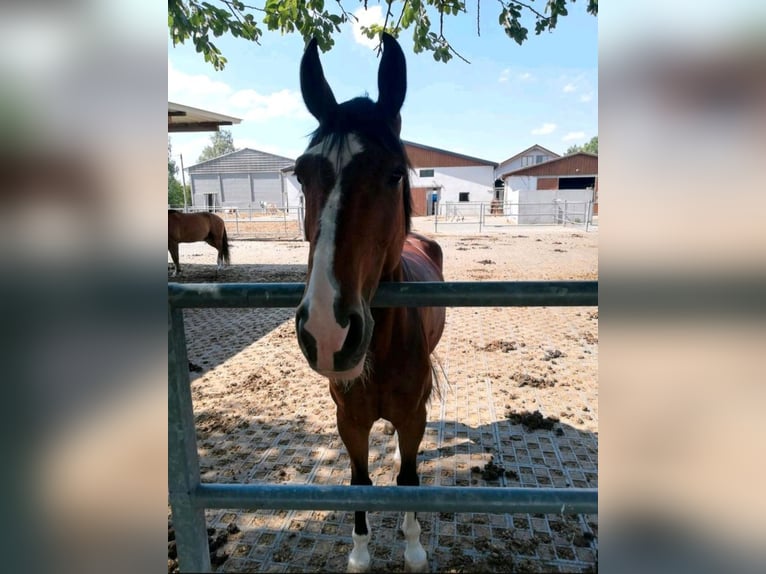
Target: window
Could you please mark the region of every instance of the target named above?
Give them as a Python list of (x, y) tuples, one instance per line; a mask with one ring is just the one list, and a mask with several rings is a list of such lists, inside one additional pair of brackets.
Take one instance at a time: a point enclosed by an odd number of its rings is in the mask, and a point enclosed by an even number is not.
[(434, 169), (423, 169), (419, 170), (419, 177), (433, 177), (434, 175)]
[(547, 158), (543, 155), (536, 155), (535, 158), (535, 163), (537, 163), (538, 164), (543, 162)]
[(459, 192), (459, 202), (469, 202), (469, 192)]

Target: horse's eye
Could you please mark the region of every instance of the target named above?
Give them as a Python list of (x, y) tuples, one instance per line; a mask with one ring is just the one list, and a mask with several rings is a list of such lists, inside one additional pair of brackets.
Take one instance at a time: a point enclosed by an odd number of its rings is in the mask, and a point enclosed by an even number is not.
[(404, 174), (400, 172), (396, 172), (392, 173), (387, 182), (389, 186), (397, 186), (402, 180)]

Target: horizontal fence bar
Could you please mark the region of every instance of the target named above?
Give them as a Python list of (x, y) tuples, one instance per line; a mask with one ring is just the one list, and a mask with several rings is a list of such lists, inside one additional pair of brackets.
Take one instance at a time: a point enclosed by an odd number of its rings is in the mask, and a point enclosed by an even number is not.
[(308, 510), (368, 511), (463, 512), (565, 514), (596, 514), (598, 510), (598, 489), (566, 488), (518, 488), (414, 486), (347, 486), (200, 484), (192, 496), (198, 507), (213, 508)]
[[(521, 282), (417, 282), (381, 283), (371, 305), (373, 307), (407, 307), (440, 306), (477, 307), (509, 306), (598, 306), (598, 281), (525, 281)], [(179, 308), (246, 308), (259, 307), (282, 308), (297, 307), (305, 289), (304, 283), (252, 283), (190, 284), (168, 283), (169, 305)]]

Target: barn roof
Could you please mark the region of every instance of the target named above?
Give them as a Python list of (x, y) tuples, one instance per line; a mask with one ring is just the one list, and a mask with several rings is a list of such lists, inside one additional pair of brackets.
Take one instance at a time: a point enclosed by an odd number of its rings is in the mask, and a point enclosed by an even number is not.
[(189, 132), (218, 131), (221, 125), (231, 125), (240, 123), (241, 119), (172, 102), (168, 102), (168, 132)]
[[(445, 150), (408, 141), (403, 141), (404, 146), (413, 168), (449, 167), (486, 166), (497, 167), (498, 164), (494, 162)], [(294, 165), (288, 165), (280, 170), (286, 173), (294, 171)]]
[(561, 157), (560, 155), (538, 144), (534, 144), (528, 148), (500, 162), (500, 165), (514, 160), (525, 155), (534, 150), (537, 149), (541, 150), (557, 158)]
[(483, 166), (489, 166), (496, 167), (498, 164), (492, 161), (465, 155), (446, 150), (408, 141), (403, 141), (410, 161), (415, 168), (446, 167)]
[(189, 174), (245, 173), (264, 172), (275, 172), (294, 163), (293, 159), (248, 148), (244, 148), (233, 152), (192, 165), (188, 168)]
[(598, 155), (585, 152), (579, 152), (552, 159), (535, 165), (519, 168), (502, 174), (501, 178), (505, 178), (509, 176), (524, 175), (551, 176), (578, 175), (585, 176), (598, 175)]

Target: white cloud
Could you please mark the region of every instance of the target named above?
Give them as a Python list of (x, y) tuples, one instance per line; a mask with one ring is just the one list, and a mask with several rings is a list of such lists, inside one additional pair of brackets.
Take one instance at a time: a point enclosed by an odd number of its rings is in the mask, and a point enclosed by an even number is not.
[(585, 133), (581, 131), (579, 132), (570, 132), (566, 134), (566, 135), (562, 137), (562, 141), (568, 142), (567, 141), (583, 140), (585, 137)]
[(375, 48), (380, 41), (376, 39), (371, 39), (362, 33), (361, 26), (369, 26), (373, 24), (383, 24), (384, 20), (381, 6), (371, 6), (366, 9), (362, 6), (352, 13), (358, 21), (351, 21), (354, 38), (357, 43), (368, 48)]
[(300, 118), (309, 117), (299, 93), (285, 89), (271, 94), (263, 94), (251, 89), (235, 90), (227, 83), (216, 80), (205, 74), (190, 75), (175, 69), (169, 60), (168, 65), (168, 99), (183, 104), (237, 117), (249, 121), (262, 121), (279, 117)]
[(301, 97), (299, 93), (285, 89), (266, 95), (251, 89), (244, 89), (234, 93), (227, 99), (231, 106), (239, 113), (243, 120), (254, 121), (260, 121), (282, 117), (296, 118), (304, 115), (308, 116)]
[[(233, 91), (228, 84), (215, 80), (204, 74), (193, 75), (184, 73), (173, 67), (172, 63), (168, 60), (168, 99), (181, 104), (197, 107), (203, 106), (224, 98)], [(214, 110), (222, 113), (220, 110)]]
[(576, 91), (576, 87), (573, 83), (569, 83), (564, 86), (563, 91), (565, 93), (570, 93)]
[(593, 93), (591, 91), (590, 93), (584, 94), (580, 96), (579, 101), (583, 103), (586, 103), (592, 101), (593, 97)]
[(527, 72), (520, 74), (518, 77), (519, 80), (524, 81), (532, 79), (532, 74), (528, 72)]
[(503, 83), (507, 83), (509, 79), (510, 73), (510, 68), (506, 68), (504, 69), (503, 69), (498, 79), (498, 82)]
[(550, 134), (556, 130), (557, 126), (555, 123), (544, 123), (541, 127), (533, 129), (530, 134), (537, 135), (545, 135)]
[[(172, 133), (170, 137), (172, 145), (172, 152), (177, 165), (179, 168), (179, 172), (176, 177), (180, 182), (182, 178), (180, 170), (180, 156), (183, 156), (184, 169), (195, 164), (203, 149), (210, 144), (210, 134), (184, 133)], [(234, 145), (238, 145), (236, 141)]]

